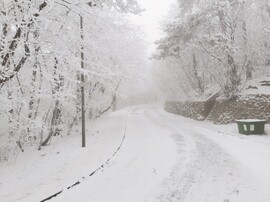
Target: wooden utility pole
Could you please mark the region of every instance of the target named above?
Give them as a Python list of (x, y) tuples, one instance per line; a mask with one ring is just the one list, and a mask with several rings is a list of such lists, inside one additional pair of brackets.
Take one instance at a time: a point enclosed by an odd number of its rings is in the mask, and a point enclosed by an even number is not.
[[(85, 129), (85, 92), (84, 88), (85, 82), (85, 77), (83, 72), (81, 72), (81, 104), (82, 110), (81, 108), (82, 114), (81, 113), (82, 117), (82, 147), (86, 147)], [(84, 44), (83, 22), (83, 18), (80, 14), (80, 22), (81, 40), (81, 68), (83, 71), (84, 67)]]

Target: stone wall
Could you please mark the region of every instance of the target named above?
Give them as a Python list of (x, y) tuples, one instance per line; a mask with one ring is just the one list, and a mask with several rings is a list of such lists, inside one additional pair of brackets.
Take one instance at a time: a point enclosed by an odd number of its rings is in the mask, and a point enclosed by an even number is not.
[(266, 119), (269, 124), (270, 122), (270, 95), (258, 94), (260, 95), (252, 95), (238, 96), (231, 100), (218, 100), (212, 99), (205, 102), (184, 102), (170, 101), (166, 102), (165, 106), (165, 110), (168, 112), (190, 118), (197, 120), (203, 120), (207, 119), (217, 124), (225, 124), (234, 122), (237, 119)]
[(266, 95), (261, 94), (257, 95), (251, 95), (239, 96), (237, 97), (233, 100), (217, 100), (215, 105), (212, 110), (207, 119), (212, 121), (215, 123), (220, 124), (224, 124), (233, 122), (237, 119), (266, 119), (269, 124), (270, 122), (270, 95)]
[(181, 102), (173, 101), (169, 101), (165, 103), (165, 111), (175, 114), (180, 115), (185, 117), (190, 118), (197, 120), (205, 120), (208, 114), (207, 113), (205, 105), (205, 102)]

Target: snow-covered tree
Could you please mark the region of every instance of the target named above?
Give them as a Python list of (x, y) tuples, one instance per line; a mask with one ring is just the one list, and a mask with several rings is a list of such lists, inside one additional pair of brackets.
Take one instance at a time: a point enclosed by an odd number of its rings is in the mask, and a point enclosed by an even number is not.
[[(26, 144), (38, 143), (39, 147), (48, 144), (53, 136), (70, 134), (72, 128), (80, 118), (80, 86), (84, 86), (86, 94), (86, 113), (90, 117), (97, 117), (111, 109), (120, 83), (129, 76), (130, 68), (135, 68), (144, 62), (140, 54), (131, 54), (128, 50), (143, 49), (138, 28), (131, 26), (125, 13), (137, 13), (142, 11), (135, 0), (126, 1), (118, 0), (96, 1), (64, 1), (60, 0), (52, 1), (41, 0), (31, 1), (11, 1), (0, 0), (0, 27), (1, 31), (0, 56), (1, 63), (0, 72), (0, 84), (1, 88), (0, 95), (1, 100), (0, 109), (1, 122), (8, 125), (8, 131), (5, 131), (6, 141), (16, 146), (16, 141), (22, 148)], [(80, 29), (80, 20), (82, 16), (84, 29)], [(84, 61), (81, 60), (82, 45), (84, 49)], [(81, 70), (81, 61), (86, 66)], [(85, 78), (85, 82), (81, 82), (82, 74)], [(84, 39), (80, 38), (83, 30)]]
[[(268, 22), (264, 20), (267, 15), (267, 4), (270, 2), (264, 1), (223, 0), (221, 1), (207, 0), (191, 1), (179, 0), (179, 14), (173, 21), (168, 23), (165, 32), (168, 34), (162, 39), (157, 41), (158, 47), (155, 58), (161, 60), (167, 60), (173, 58), (178, 64), (176, 73), (186, 88), (198, 95), (203, 94), (206, 88), (213, 86), (219, 86), (223, 95), (229, 99), (239, 92), (247, 79), (250, 79), (254, 66), (258, 65), (260, 61), (266, 61), (269, 56), (267, 49), (269, 40), (263, 28), (268, 26)], [(258, 15), (260, 9), (264, 10)], [(168, 72), (172, 71), (168, 67)], [(263, 52), (265, 53), (262, 57)]]

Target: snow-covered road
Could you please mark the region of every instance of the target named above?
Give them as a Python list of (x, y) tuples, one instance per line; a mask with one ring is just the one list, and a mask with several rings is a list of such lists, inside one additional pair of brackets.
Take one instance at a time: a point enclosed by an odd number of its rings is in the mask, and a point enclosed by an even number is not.
[[(26, 178), (31, 169), (28, 165), (27, 172), (24, 167), (17, 164), (5, 165), (0, 173), (0, 179), (3, 177), (4, 181), (0, 181), (0, 201), (39, 201), (62, 189), (61, 194), (49, 201), (74, 202), (156, 202), (178, 201), (195, 202), (199, 201), (216, 202), (270, 202), (270, 136), (242, 136), (237, 134), (236, 125), (217, 126), (207, 122), (198, 122), (164, 112), (159, 106), (139, 106), (113, 113), (99, 121), (95, 129), (100, 133), (94, 143), (92, 136), (88, 136), (92, 149), (83, 152), (78, 148), (75, 152), (64, 146), (62, 150), (67, 152), (67, 156), (63, 155), (54, 166), (42, 163), (43, 167), (37, 167), (40, 163), (39, 157), (34, 160), (38, 163), (32, 165), (32, 169), (40, 169), (42, 173), (32, 172), (34, 176)], [(87, 177), (87, 172), (93, 171), (108, 159), (118, 147), (121, 142), (124, 134), (125, 139), (121, 148), (117, 154), (95, 174)], [(46, 162), (54, 162), (55, 150), (48, 152)], [(70, 182), (79, 181), (78, 177), (82, 177), (79, 185), (66, 190)], [(8, 191), (10, 186), (14, 186), (14, 193)], [(9, 181), (3, 176), (11, 175)], [(77, 159), (72, 164), (69, 160)], [(52, 179), (51, 173), (57, 181)]]
[[(178, 159), (169, 178), (165, 180), (164, 190), (159, 201), (209, 201), (213, 202), (220, 201), (248, 201), (252, 202), (259, 201), (270, 201), (270, 149), (269, 138), (265, 141), (266, 136), (255, 136), (255, 141), (246, 136), (235, 134), (229, 132), (225, 133), (220, 131), (223, 127), (226, 132), (226, 127), (236, 131), (236, 125), (224, 126), (215, 126), (210, 123), (204, 122), (198, 122), (170, 114), (166, 113), (162, 110), (153, 107), (148, 113), (148, 117), (158, 125), (163, 124), (170, 132), (174, 131), (173, 136), (178, 148)], [(189, 159), (183, 164), (185, 158)], [(183, 153), (187, 154), (184, 157)]]
[(128, 123), (127, 138), (122, 150), (111, 166), (105, 169), (105, 172), (97, 176), (93, 179), (69, 192), (60, 196), (56, 201), (73, 201), (71, 200), (78, 197), (79, 201), (94, 201), (98, 202), (111, 201), (120, 202), (128, 201), (132, 202), (147, 201), (209, 201), (213, 202), (222, 201), (235, 201), (266, 202), (270, 201), (270, 145), (242, 139), (237, 136), (232, 136), (215, 132), (209, 123), (200, 123), (166, 113), (158, 107), (134, 108), (130, 113), (128, 117)]

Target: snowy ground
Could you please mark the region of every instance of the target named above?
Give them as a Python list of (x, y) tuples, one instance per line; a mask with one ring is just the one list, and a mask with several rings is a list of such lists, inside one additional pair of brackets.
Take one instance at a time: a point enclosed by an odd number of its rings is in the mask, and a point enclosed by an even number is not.
[[(144, 202), (187, 201), (195, 202), (200, 201), (215, 202), (219, 201), (226, 202), (270, 202), (270, 127), (267, 125), (266, 131), (269, 135), (259, 136), (247, 136), (239, 135), (235, 124), (219, 126), (206, 122), (199, 122), (166, 113), (157, 106), (139, 106), (113, 113), (88, 126), (87, 148), (80, 148), (80, 135), (76, 131), (66, 140), (54, 139), (53, 146), (47, 147), (39, 152), (29, 151), (8, 162), (0, 162), (0, 201), (6, 202), (15, 201), (41, 201), (54, 194), (63, 191), (49, 201), (69, 202)], [(78, 185), (68, 189), (73, 183)]]

